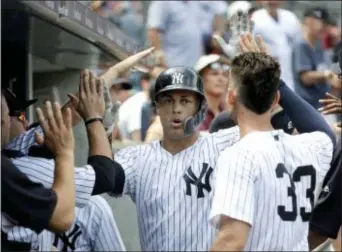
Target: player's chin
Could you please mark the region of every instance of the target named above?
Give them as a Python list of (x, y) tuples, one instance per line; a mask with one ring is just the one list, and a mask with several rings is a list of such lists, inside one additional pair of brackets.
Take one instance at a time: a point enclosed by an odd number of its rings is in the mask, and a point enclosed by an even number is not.
[(172, 128), (174, 129), (170, 129), (169, 134), (168, 133), (169, 138), (174, 139), (181, 139), (185, 137), (184, 130), (183, 128)]

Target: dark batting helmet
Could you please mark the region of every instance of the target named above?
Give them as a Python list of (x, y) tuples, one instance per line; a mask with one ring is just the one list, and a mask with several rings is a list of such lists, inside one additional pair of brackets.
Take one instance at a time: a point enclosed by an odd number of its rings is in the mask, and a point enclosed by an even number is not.
[(193, 69), (185, 67), (173, 67), (166, 70), (159, 75), (155, 83), (154, 92), (154, 101), (156, 101), (157, 97), (161, 94), (165, 92), (177, 90), (183, 90), (190, 91), (196, 93), (199, 97), (200, 101), (200, 105), (198, 111), (194, 116), (190, 117), (185, 121), (184, 126), (184, 133), (186, 136), (190, 135), (198, 129), (201, 123), (204, 119), (206, 115), (207, 109), (207, 105), (203, 90), (203, 82), (201, 78)]

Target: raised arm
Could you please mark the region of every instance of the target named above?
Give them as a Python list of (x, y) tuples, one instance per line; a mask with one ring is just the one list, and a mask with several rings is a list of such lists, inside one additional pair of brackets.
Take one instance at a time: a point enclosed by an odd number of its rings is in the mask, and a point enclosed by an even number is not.
[[(109, 89), (112, 85), (112, 81), (118, 77), (121, 74), (127, 71), (136, 65), (141, 60), (149, 55), (153, 52), (154, 48), (153, 47), (148, 49), (147, 49), (133, 55), (118, 63), (111, 67), (104, 73), (99, 77), (102, 79)], [(63, 109), (63, 114), (65, 113), (65, 109), (69, 107), (70, 108), (72, 109), (73, 121), (73, 125), (75, 125), (82, 120), (82, 119), (77, 112), (73, 106), (71, 100), (70, 100), (63, 106), (62, 111)], [(77, 92), (74, 96), (78, 96)]]
[[(320, 114), (319, 112), (315, 110), (312, 106), (287, 87), (287, 85), (282, 81), (280, 81), (279, 89), (281, 96), (280, 102), (279, 103), (292, 121), (295, 127), (299, 133), (307, 133), (315, 131), (321, 131), (327, 134), (335, 145), (336, 139), (334, 134), (330, 126)], [(254, 39), (251, 34), (241, 35), (240, 46), (242, 52), (252, 52), (254, 51), (268, 53), (264, 44), (261, 37), (257, 35), (257, 43)]]
[[(102, 75), (100, 76), (104, 81), (105, 84), (109, 89), (112, 85), (112, 81), (116, 78), (122, 73), (128, 70), (133, 67), (141, 60), (149, 55), (153, 52), (154, 47), (147, 49), (131, 56), (111, 67)], [(11, 140), (6, 149), (11, 149), (20, 151), (24, 153), (24, 154), (28, 154), (30, 147), (35, 144), (35, 139), (34, 132), (37, 131), (40, 133), (43, 133), (40, 125), (35, 126), (24, 133)], [(78, 113), (75, 109), (70, 99), (62, 108), (62, 113), (64, 118), (66, 112), (66, 108), (70, 108), (72, 113), (72, 122), (74, 126), (82, 120), (82, 119)], [(78, 97), (78, 92), (74, 96)], [(106, 118), (103, 119), (106, 121)]]
[(40, 108), (37, 108), (37, 116), (44, 132), (44, 137), (36, 133), (36, 139), (39, 144), (45, 144), (55, 156), (55, 174), (52, 188), (55, 192), (57, 197), (57, 201), (48, 225), (50, 229), (58, 231), (68, 229), (72, 223), (74, 218), (75, 200), (74, 166), (74, 155), (73, 151), (74, 147), (74, 139), (71, 121), (71, 111), (67, 108), (65, 118), (63, 119), (60, 108), (58, 104), (54, 104), (53, 110), (50, 102), (49, 101), (45, 103), (45, 112), (47, 120), (45, 118)]
[(88, 164), (92, 166), (96, 174), (96, 178), (93, 191), (93, 195), (115, 191), (118, 186), (124, 183), (124, 172), (122, 166), (113, 160), (112, 148), (109, 143), (103, 122), (103, 118), (105, 110), (104, 88), (103, 81), (96, 77), (95, 74), (87, 70), (83, 71), (81, 76), (78, 96), (72, 95), (70, 97), (73, 105), (84, 121), (86, 126), (89, 145), (89, 149)]

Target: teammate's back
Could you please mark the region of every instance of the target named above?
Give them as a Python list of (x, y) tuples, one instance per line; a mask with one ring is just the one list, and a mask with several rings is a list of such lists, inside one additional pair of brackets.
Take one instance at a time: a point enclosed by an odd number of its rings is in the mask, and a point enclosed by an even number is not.
[[(330, 163), (332, 150), (332, 143), (330, 139), (325, 133), (317, 132), (294, 136), (288, 135), (281, 131), (257, 132), (250, 133), (233, 146), (222, 152), (218, 164), (217, 184), (211, 217), (215, 220), (222, 214), (245, 222), (251, 225), (251, 228), (245, 250), (271, 250), (275, 251), (282, 250), (307, 250), (308, 221), (315, 198), (315, 191), (319, 190)], [(222, 169), (220, 164), (225, 164), (226, 169)], [(231, 188), (226, 185), (231, 183)]]

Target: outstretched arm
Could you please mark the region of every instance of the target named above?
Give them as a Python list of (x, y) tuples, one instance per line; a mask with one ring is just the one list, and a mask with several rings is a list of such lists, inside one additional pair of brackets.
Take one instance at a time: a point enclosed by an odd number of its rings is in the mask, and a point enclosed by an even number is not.
[[(112, 85), (112, 81), (116, 78), (122, 73), (127, 71), (128, 70), (133, 67), (141, 60), (152, 53), (155, 47), (151, 47), (153, 48), (150, 48), (135, 54), (118, 63), (111, 67), (103, 74), (100, 77), (104, 82), (106, 86), (110, 89)], [(75, 125), (82, 119), (76, 111), (70, 100), (63, 106), (62, 110), (64, 116), (65, 110), (69, 107), (72, 111), (73, 121), (73, 125)], [(77, 92), (74, 96), (78, 96)]]
[[(287, 87), (287, 85), (280, 79), (280, 85), (279, 90), (281, 94), (280, 104), (286, 112), (287, 115), (289, 116), (298, 132), (303, 133), (317, 131), (321, 131), (327, 134), (335, 145), (336, 141), (335, 136), (332, 130), (329, 125), (321, 115), (309, 104)], [(262, 40), (261, 36), (257, 36), (257, 41), (253, 38), (251, 34), (242, 35), (239, 42), (240, 46), (242, 52), (260, 52), (267, 53), (266, 48)]]
[(331, 128), (322, 115), (313, 107), (299, 96), (295, 93), (280, 79), (280, 85), (279, 90), (281, 94), (281, 98), (279, 103), (283, 108), (292, 121), (296, 128), (299, 133), (304, 133), (316, 131), (321, 131), (327, 134), (335, 146), (336, 140), (334, 133)]

